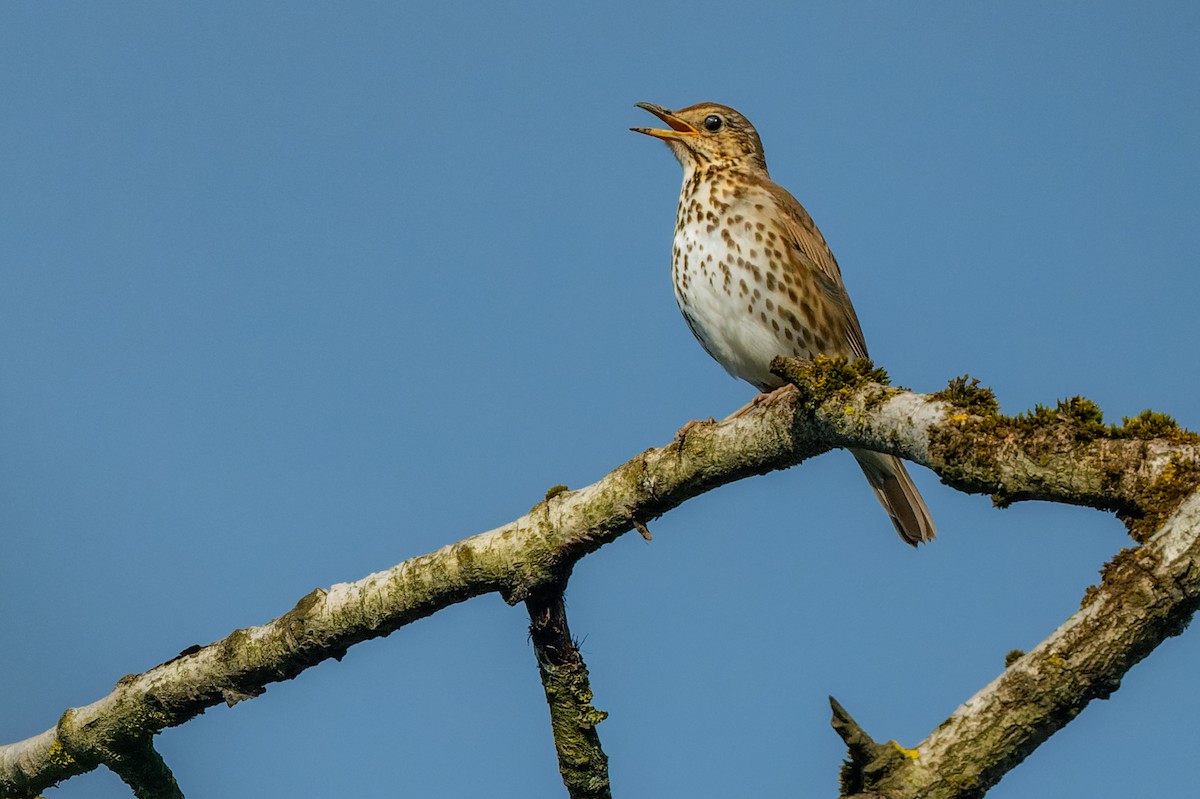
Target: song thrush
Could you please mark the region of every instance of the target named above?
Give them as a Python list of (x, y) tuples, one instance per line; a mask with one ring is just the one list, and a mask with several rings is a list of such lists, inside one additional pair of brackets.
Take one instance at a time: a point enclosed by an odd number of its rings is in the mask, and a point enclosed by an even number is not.
[[(793, 196), (770, 179), (759, 134), (745, 117), (727, 106), (703, 102), (674, 112), (652, 103), (637, 104), (669, 125), (669, 129), (631, 128), (664, 141), (682, 164), (684, 176), (676, 217), (672, 264), (672, 275), (677, 302), (690, 328), (705, 350), (731, 374), (766, 392), (784, 384), (768, 366), (777, 354), (811, 360), (816, 355), (868, 357), (864, 337), (833, 254), (808, 213)], [(866, 450), (850, 449), (903, 540), (911, 545), (932, 540), (937, 532), (926, 506), (900, 459)]]

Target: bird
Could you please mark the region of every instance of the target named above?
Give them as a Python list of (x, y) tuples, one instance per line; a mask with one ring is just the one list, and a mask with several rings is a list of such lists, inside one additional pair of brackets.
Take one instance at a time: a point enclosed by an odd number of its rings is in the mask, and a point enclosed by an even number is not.
[[(818, 356), (869, 357), (861, 326), (844, 285), (840, 268), (827, 242), (800, 201), (770, 178), (760, 135), (746, 117), (728, 106), (706, 102), (673, 111), (653, 103), (636, 103), (668, 126), (664, 128), (635, 127), (630, 130), (664, 141), (683, 167), (683, 180), (677, 209), (672, 254), (672, 276), (677, 303), (689, 328), (706, 352), (730, 373), (766, 393), (785, 384), (768, 368), (775, 355), (811, 360)], [(851, 451), (903, 541), (913, 546), (933, 540), (937, 532), (927, 507), (901, 460), (893, 456), (851, 447)]]

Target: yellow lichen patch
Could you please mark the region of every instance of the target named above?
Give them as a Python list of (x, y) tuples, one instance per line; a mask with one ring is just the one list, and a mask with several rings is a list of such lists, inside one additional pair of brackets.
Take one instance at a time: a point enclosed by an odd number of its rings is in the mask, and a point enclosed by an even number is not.
[(1164, 467), (1158, 478), (1142, 492), (1138, 500), (1143, 512), (1139, 515), (1129, 514), (1120, 515), (1135, 541), (1143, 543), (1160, 528), (1170, 514), (1189, 496), (1200, 487), (1200, 465), (1176, 455)]
[(51, 745), (48, 754), (50, 761), (58, 765), (67, 765), (74, 764), (75, 760), (66, 750), (60, 741), (56, 740)]
[(919, 753), (918, 749), (908, 749), (903, 747), (897, 742), (893, 740), (890, 742), (897, 752), (906, 758), (913, 760), (919, 759)]

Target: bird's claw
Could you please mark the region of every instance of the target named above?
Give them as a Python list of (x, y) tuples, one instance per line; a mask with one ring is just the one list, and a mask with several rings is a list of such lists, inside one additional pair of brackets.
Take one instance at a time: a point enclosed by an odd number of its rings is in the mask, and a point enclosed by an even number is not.
[(714, 417), (710, 417), (706, 420), (693, 420), (689, 421), (684, 425), (675, 433), (674, 440), (679, 443), (682, 443), (688, 433), (697, 427), (711, 425), (716, 423)]

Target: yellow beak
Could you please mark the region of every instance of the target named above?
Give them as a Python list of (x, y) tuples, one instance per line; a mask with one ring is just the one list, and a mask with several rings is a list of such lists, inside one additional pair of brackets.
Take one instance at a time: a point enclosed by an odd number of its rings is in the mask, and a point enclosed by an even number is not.
[(688, 123), (677, 117), (669, 110), (661, 106), (649, 103), (637, 103), (636, 106), (648, 111), (653, 114), (668, 125), (670, 129), (645, 128), (639, 127), (629, 128), (632, 131), (662, 139), (679, 139), (685, 137), (698, 135), (698, 130)]

